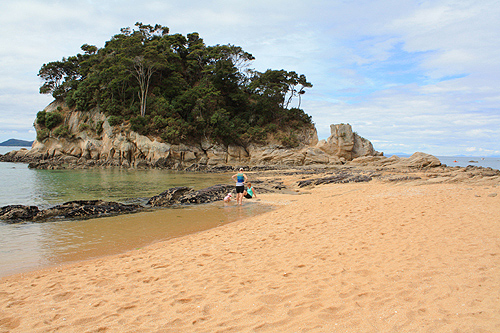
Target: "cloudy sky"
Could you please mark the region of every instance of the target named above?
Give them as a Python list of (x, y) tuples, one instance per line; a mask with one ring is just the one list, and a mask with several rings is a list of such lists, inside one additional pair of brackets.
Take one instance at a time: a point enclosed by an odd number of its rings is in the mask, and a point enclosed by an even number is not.
[(207, 45), (230, 44), (238, 45), (256, 57), (252, 67), (260, 71), (268, 69), (283, 69), (304, 74), (314, 86), (304, 95), (301, 107), (314, 119), (320, 140), (330, 136), (330, 124), (349, 123), (358, 134), (370, 140), (376, 150), (388, 153), (421, 151), (436, 155), (463, 155), (481, 156), (500, 155), (500, 0), (325, 0), (321, 1), (269, 0), (240, 1), (236, 0), (133, 1), (95, 0), (2, 0), (0, 4), (0, 20), (3, 24), (0, 34), (0, 142), (13, 138), (34, 140), (35, 134), (32, 124), (36, 114), (52, 101), (52, 97), (38, 93), (41, 82), (36, 75), (43, 64), (82, 52), (79, 47), (86, 43), (100, 47), (123, 27), (133, 27), (136, 22), (168, 26), (171, 33), (198, 32)]

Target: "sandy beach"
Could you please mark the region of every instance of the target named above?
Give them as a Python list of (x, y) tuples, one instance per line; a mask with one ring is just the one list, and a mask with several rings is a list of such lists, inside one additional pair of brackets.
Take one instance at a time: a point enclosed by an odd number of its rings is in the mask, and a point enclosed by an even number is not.
[(260, 194), (261, 202), (276, 205), (276, 210), (210, 230), (170, 240), (121, 254), (3, 278), (0, 282), (0, 332), (500, 332), (500, 194), (499, 180), (475, 182), (440, 182), (434, 179), (401, 182), (376, 180), (365, 183), (331, 184), (301, 189), (298, 194)]

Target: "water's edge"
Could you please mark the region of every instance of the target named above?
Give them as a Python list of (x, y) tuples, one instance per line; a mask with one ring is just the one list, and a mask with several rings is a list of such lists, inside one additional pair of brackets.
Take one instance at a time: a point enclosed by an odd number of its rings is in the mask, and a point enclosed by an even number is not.
[(13, 241), (2, 244), (0, 252), (0, 278), (63, 266), (77, 262), (96, 259), (112, 255), (122, 254), (132, 250), (149, 246), (153, 244), (215, 228), (247, 218), (268, 212), (276, 208), (270, 205), (253, 202), (248, 202), (241, 207), (234, 205), (225, 205), (219, 202), (195, 206), (178, 208), (163, 208), (152, 211), (86, 220), (39, 223), (23, 223), (16, 225), (7, 225), (14, 230), (9, 238)]

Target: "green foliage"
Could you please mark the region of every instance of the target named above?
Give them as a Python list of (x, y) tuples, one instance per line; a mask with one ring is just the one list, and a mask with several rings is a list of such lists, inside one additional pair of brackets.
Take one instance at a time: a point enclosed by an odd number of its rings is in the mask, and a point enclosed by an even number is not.
[[(197, 32), (188, 35), (169, 34), (169, 29), (157, 24), (153, 26), (137, 22), (134, 29), (123, 28), (100, 48), (85, 43), (81, 48), (84, 53), (42, 65), (38, 75), (44, 80), (39, 92), (52, 94), (54, 98), (65, 101), (68, 106), (85, 112), (97, 107), (105, 113), (111, 126), (130, 123), (130, 128), (142, 134), (158, 135), (168, 142), (178, 142), (188, 139), (204, 138), (230, 143), (264, 142), (268, 132), (275, 132), (278, 128), (296, 130), (311, 124), (311, 118), (300, 109), (300, 102), (306, 88), (313, 87), (303, 75), (283, 70), (268, 70), (263, 73), (248, 68), (255, 58), (237, 45), (223, 45), (207, 46)], [(37, 123), (50, 129), (59, 125), (55, 115), (37, 114)], [(102, 133), (102, 123), (92, 128), (98, 134)], [(285, 138), (286, 144), (294, 144), (293, 138)], [(299, 107), (289, 108), (296, 100)]]
[(67, 137), (67, 138), (71, 137), (70, 132), (68, 126), (64, 125), (61, 125), (54, 129), (52, 134), (56, 137)]
[(281, 142), (282, 145), (288, 148), (294, 148), (298, 146), (300, 142), (295, 134), (291, 132), (287, 134), (286, 134), (282, 132), (278, 135), (278, 138)]
[(45, 127), (46, 115), (46, 111), (39, 111), (37, 114), (36, 118), (36, 122), (39, 126), (44, 127)]
[(42, 129), (37, 130), (37, 141), (41, 142), (50, 136), (50, 131), (48, 129), (44, 128)]
[(57, 126), (63, 121), (63, 117), (60, 113), (56, 112), (49, 112), (51, 113), (47, 113), (45, 117), (45, 126), (50, 130), (51, 130)]
[(101, 135), (103, 131), (103, 125), (104, 121), (101, 120), (96, 123), (95, 131), (97, 135)]
[(138, 116), (137, 117), (131, 118), (130, 121), (131, 126), (131, 130), (139, 133), (140, 134), (147, 134), (148, 131), (147, 130), (148, 119), (146, 117)]
[(52, 112), (48, 113), (45, 111), (38, 111), (36, 119), (36, 123), (42, 128), (47, 128), (50, 130), (59, 125), (63, 120), (63, 116), (58, 112)]
[(109, 116), (108, 119), (107, 119), (110, 126), (116, 126), (122, 123), (123, 122), (123, 118), (119, 116), (117, 116), (111, 115), (113, 116)]
[(85, 131), (90, 129), (91, 128), (89, 124), (85, 123), (83, 123), (79, 125), (79, 131)]
[(164, 141), (176, 144), (181, 142), (185, 140), (192, 131), (191, 126), (186, 122), (179, 118), (177, 119), (171, 118), (167, 118), (167, 125), (161, 134), (161, 137)]

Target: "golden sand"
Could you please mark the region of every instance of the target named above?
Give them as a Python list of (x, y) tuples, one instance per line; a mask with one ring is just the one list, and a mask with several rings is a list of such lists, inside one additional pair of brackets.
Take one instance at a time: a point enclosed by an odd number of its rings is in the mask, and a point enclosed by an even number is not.
[(122, 254), (4, 278), (0, 283), (0, 332), (500, 332), (500, 196), (494, 196), (500, 189), (497, 185), (456, 183), (452, 184), (390, 183), (373, 181), (365, 183), (318, 186), (300, 195), (260, 194), (261, 201), (279, 206), (275, 211), (206, 231), (174, 239)]

